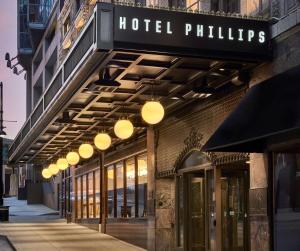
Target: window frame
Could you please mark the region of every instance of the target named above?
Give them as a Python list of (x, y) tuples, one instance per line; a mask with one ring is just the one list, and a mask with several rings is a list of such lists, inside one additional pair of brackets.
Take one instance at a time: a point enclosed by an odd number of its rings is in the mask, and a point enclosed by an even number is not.
[[(113, 204), (114, 212), (114, 217), (108, 217), (108, 209), (105, 215), (107, 219), (144, 219), (148, 216), (143, 217), (139, 217), (139, 204), (138, 206), (139, 199), (138, 188), (139, 184), (138, 167), (138, 157), (142, 156), (146, 156), (147, 158), (147, 153), (148, 152), (144, 151), (138, 153), (119, 160), (105, 165), (104, 167), (105, 173), (105, 178), (109, 177), (106, 175), (108, 175), (107, 171), (109, 167), (113, 166), (114, 174), (114, 206)], [(131, 161), (129, 160), (133, 160), (135, 173), (134, 182), (135, 189), (134, 200), (135, 205), (134, 206), (134, 214), (130, 217), (118, 217), (117, 212), (117, 206), (118, 208), (117, 201), (117, 165), (118, 163), (122, 163), (123, 167), (123, 206), (127, 211), (127, 161)], [(106, 187), (106, 191), (108, 191), (108, 183), (107, 181)], [(108, 203), (108, 195), (105, 203), (109, 204)], [(127, 212), (125, 212), (125, 215), (127, 215)]]

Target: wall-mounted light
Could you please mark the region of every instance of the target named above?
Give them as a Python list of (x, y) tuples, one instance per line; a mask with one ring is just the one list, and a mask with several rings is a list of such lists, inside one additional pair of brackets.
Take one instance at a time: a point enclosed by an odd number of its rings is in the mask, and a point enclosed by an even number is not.
[(78, 153), (73, 151), (71, 152), (69, 152), (66, 156), (66, 158), (69, 164), (72, 165), (77, 165), (79, 163), (80, 159), (80, 157)]
[(93, 156), (94, 150), (93, 146), (89, 144), (85, 143), (86, 144), (82, 144), (79, 148), (79, 154), (82, 158), (87, 159), (91, 158)]
[(94, 139), (94, 143), (96, 147), (100, 150), (105, 150), (109, 148), (111, 144), (111, 137), (106, 133), (98, 133), (95, 137)]
[(114, 126), (114, 131), (117, 137), (121, 139), (127, 139), (132, 136), (134, 129), (133, 124), (127, 119), (119, 119)]
[(164, 108), (159, 101), (147, 101), (143, 106), (141, 112), (142, 117), (144, 121), (151, 125), (158, 124), (163, 118), (165, 113)]

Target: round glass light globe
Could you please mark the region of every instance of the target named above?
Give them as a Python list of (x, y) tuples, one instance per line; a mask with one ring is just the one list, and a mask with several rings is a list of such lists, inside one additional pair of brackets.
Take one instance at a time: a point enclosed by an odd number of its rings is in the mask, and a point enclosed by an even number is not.
[(85, 144), (87, 143), (83, 144), (79, 147), (79, 154), (82, 158), (87, 159), (91, 158), (93, 156), (94, 150), (93, 146), (89, 144)]
[(111, 137), (106, 133), (99, 133), (95, 136), (94, 141), (94, 143), (96, 147), (100, 150), (105, 150), (109, 148), (111, 144)]
[(42, 174), (43, 178), (47, 179), (51, 178), (52, 174), (49, 170), (48, 168), (44, 168), (42, 171)]
[(67, 160), (68, 159), (63, 158), (59, 158), (57, 161), (57, 163), (56, 163), (60, 171), (61, 170), (66, 170), (68, 168), (69, 164)]
[(141, 113), (143, 120), (149, 124), (154, 125), (154, 124), (158, 124), (163, 118), (165, 113), (164, 108), (159, 101), (149, 101), (145, 103), (142, 108)]
[(79, 163), (80, 159), (80, 157), (78, 153), (76, 152), (69, 152), (66, 156), (67, 162), (71, 165), (77, 165)]
[(55, 164), (50, 164), (48, 168), (50, 172), (52, 175), (56, 175), (59, 171), (59, 169), (57, 165)]
[(118, 120), (114, 126), (114, 131), (117, 137), (121, 139), (127, 139), (132, 136), (134, 129), (133, 125), (129, 120), (125, 119), (120, 119), (122, 120)]

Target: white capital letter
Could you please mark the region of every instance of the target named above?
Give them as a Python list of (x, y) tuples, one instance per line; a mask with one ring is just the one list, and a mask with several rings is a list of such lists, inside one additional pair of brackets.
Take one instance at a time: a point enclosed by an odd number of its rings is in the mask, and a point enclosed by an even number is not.
[(149, 26), (150, 20), (148, 19), (144, 19), (145, 25), (145, 31), (148, 32), (149, 30)]
[(119, 29), (124, 29), (125, 31), (126, 27), (126, 17), (120, 17), (119, 20)]
[(264, 43), (266, 41), (265, 36), (265, 32), (264, 31), (260, 31), (259, 34), (259, 41), (260, 43)]
[(169, 21), (167, 23), (167, 34), (172, 34), (171, 25)]
[(161, 21), (157, 20), (156, 23), (156, 33), (161, 33)]
[(188, 36), (190, 31), (192, 30), (192, 28), (191, 24), (187, 23), (185, 25), (185, 35)]
[(133, 18), (132, 21), (132, 30), (137, 31), (139, 28), (139, 22), (137, 18)]
[(197, 37), (203, 37), (203, 25), (197, 25)]
[(232, 36), (232, 28), (229, 28), (228, 31), (228, 39), (230, 40), (234, 40), (234, 38)]
[(222, 27), (219, 27), (218, 29), (219, 33), (218, 31), (219, 39), (224, 39), (224, 36), (222, 34)]
[(241, 29), (238, 29), (239, 33), (239, 38), (238, 39), (239, 41), (243, 41), (243, 31), (245, 30)]
[(209, 36), (207, 37), (211, 38), (214, 38), (213, 33), (214, 26), (208, 26), (209, 30)]
[(251, 42), (253, 37), (254, 37), (254, 33), (255, 34), (253, 30), (249, 30), (248, 33), (248, 41)]

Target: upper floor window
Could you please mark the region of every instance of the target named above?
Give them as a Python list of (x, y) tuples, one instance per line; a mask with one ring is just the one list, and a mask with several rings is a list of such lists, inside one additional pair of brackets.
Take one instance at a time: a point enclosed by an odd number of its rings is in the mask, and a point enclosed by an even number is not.
[(240, 0), (211, 0), (211, 10), (213, 11), (217, 11), (229, 13), (239, 13), (240, 11)]
[(68, 16), (65, 20), (63, 24), (63, 36), (65, 36), (69, 30), (70, 28), (70, 16)]

